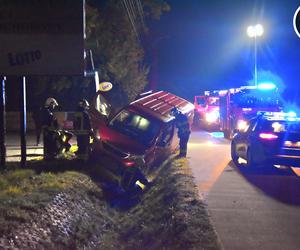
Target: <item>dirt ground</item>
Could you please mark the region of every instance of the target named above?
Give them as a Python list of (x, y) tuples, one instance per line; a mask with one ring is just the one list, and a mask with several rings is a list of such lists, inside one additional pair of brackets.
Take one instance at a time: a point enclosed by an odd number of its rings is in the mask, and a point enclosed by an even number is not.
[(0, 249), (7, 249), (146, 249), (221, 249), (216, 233), (211, 225), (205, 205), (199, 197), (186, 159), (168, 161), (160, 167), (150, 189), (143, 191), (138, 188), (128, 193), (109, 182), (98, 181), (86, 171), (86, 167), (77, 167), (72, 162), (71, 167), (61, 167), (62, 162), (58, 162), (56, 167), (51, 170), (44, 168), (35, 168), (24, 170), (12, 170), (3, 172), (0, 177)]

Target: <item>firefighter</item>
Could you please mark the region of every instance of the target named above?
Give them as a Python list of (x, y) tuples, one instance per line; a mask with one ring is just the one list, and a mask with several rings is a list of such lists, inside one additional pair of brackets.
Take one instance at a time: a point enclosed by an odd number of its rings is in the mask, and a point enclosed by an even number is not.
[(180, 151), (178, 156), (176, 157), (179, 158), (186, 157), (187, 153), (187, 145), (190, 135), (191, 131), (190, 129), (190, 125), (188, 121), (188, 117), (180, 112), (175, 106), (171, 111), (171, 114), (176, 117), (175, 118), (176, 127), (178, 128), (178, 135), (180, 142), (179, 141), (180, 147)]
[(77, 142), (78, 150), (76, 154), (77, 154), (78, 159), (86, 160), (89, 158), (90, 150), (90, 137), (93, 133), (91, 126), (90, 117), (89, 113), (88, 112), (89, 108), (89, 104), (87, 100), (85, 99), (81, 99), (78, 104), (77, 111), (75, 114), (74, 128), (75, 128), (77, 138)]
[(57, 121), (53, 113), (54, 110), (58, 105), (57, 101), (54, 98), (51, 97), (47, 98), (44, 105), (41, 109), (41, 122), (43, 135), (44, 149), (44, 157), (46, 160), (53, 159), (57, 154), (57, 148), (56, 144), (58, 125)]

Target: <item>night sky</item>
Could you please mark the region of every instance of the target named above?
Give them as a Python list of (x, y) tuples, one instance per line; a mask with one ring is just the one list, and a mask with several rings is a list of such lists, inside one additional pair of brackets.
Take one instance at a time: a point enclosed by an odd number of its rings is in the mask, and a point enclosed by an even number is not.
[(263, 25), (265, 31), (263, 37), (258, 38), (257, 70), (269, 71), (281, 78), (286, 87), (286, 96), (291, 99), (298, 98), (296, 90), (300, 92), (300, 66), (299, 62), (300, 56), (300, 41), (293, 29), (293, 17), (296, 10), (300, 5), (300, 1), (290, 0), (255, 1), (251, 0), (224, 0), (220, 1), (180, 0), (170, 0), (166, 2), (171, 6), (171, 11), (163, 15), (160, 21), (151, 25), (151, 42), (152, 66), (149, 79), (153, 88), (168, 90), (187, 98), (191, 98), (204, 90), (221, 89), (246, 85), (249, 80), (253, 79), (254, 63), (254, 40), (249, 38), (246, 33), (247, 26), (258, 23)]

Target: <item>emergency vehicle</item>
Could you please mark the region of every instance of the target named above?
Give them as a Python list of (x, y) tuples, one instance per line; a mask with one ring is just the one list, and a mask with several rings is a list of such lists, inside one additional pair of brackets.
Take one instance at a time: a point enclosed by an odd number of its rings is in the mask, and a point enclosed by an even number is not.
[(206, 128), (210, 128), (217, 127), (219, 128), (220, 117), (219, 114), (219, 92), (217, 91), (206, 91), (205, 90), (204, 95), (194, 97), (194, 105), (195, 109), (194, 116), (194, 125), (198, 126), (202, 126)]
[(246, 160), (246, 167), (259, 167), (264, 168), (273, 165), (282, 165), (287, 166), (300, 167), (300, 119), (295, 112), (291, 111), (287, 113), (281, 112), (259, 112), (257, 116), (249, 121), (248, 127), (246, 131), (236, 133), (231, 143), (231, 156), (233, 161), (236, 165), (240, 164), (240, 158)]
[(251, 118), (255, 117), (258, 111), (263, 111), (278, 112), (282, 110), (279, 92), (277, 87), (271, 83), (262, 83), (256, 86), (243, 86), (243, 87), (226, 90), (220, 97), (220, 130), (224, 132), (224, 137), (232, 140), (235, 131), (240, 131), (246, 128), (248, 122)]

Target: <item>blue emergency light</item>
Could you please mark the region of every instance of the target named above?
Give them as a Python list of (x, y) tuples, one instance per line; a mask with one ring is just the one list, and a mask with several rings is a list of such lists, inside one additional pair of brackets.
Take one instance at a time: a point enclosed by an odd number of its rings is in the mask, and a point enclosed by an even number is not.
[(284, 120), (293, 121), (300, 120), (300, 118), (298, 118), (296, 112), (292, 111), (286, 112), (273, 112), (259, 111), (258, 110), (257, 115), (263, 115), (265, 117), (269, 120)]
[(296, 112), (292, 111), (288, 111), (290, 112), (287, 112), (287, 116), (292, 117), (297, 117), (297, 116)]
[(273, 83), (269, 82), (262, 82), (264, 83), (259, 83), (257, 87), (259, 88), (257, 89), (265, 90), (269, 90), (277, 88), (275, 87), (277, 86)]

